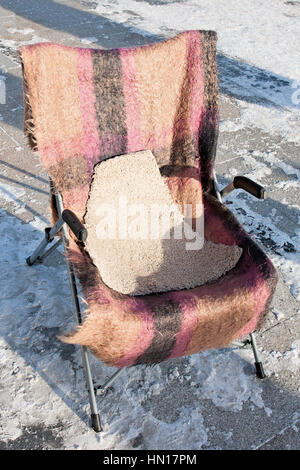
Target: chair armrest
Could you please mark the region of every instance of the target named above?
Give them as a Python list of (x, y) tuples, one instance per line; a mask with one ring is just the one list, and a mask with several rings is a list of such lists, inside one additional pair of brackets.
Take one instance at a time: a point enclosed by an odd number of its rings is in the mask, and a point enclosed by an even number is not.
[(264, 187), (255, 182), (248, 178), (243, 176), (236, 176), (233, 182), (235, 190), (240, 188), (243, 189), (254, 196), (259, 199), (264, 199), (265, 197), (265, 191)]
[(67, 209), (65, 209), (62, 213), (62, 218), (64, 221), (69, 227), (73, 233), (77, 238), (80, 241), (85, 242), (85, 241), (87, 237), (87, 231), (86, 229), (73, 212)]
[(265, 197), (265, 191), (264, 187), (255, 182), (248, 178), (243, 176), (236, 176), (233, 181), (228, 185), (220, 192), (221, 196), (222, 197), (223, 197), (230, 193), (232, 190), (237, 189), (242, 189), (246, 191), (254, 196), (259, 199), (264, 199)]

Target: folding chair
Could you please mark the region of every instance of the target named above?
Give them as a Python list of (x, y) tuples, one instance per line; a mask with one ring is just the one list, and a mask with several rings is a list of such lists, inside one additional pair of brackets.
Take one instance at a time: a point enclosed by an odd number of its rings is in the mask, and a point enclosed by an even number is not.
[[(95, 396), (104, 394), (124, 368), (141, 364), (152, 364), (214, 348), (251, 344), (254, 353), (257, 378), (266, 377), (253, 335), (264, 323), (277, 281), (277, 273), (270, 260), (249, 236), (221, 199), (237, 188), (241, 188), (259, 199), (264, 199), (264, 188), (244, 176), (238, 176), (220, 192), (217, 186), (214, 169), (219, 119), (216, 59), (216, 33), (209, 31), (187, 31), (171, 39), (145, 46), (109, 50), (74, 48), (51, 43), (41, 43), (21, 48), (25, 111), (24, 128), (32, 149), (38, 152), (51, 180), (51, 200), (53, 227), (45, 229), (45, 238), (27, 260), (28, 265), (43, 261), (60, 243), (64, 243), (67, 267), (78, 327), (75, 332), (64, 337), (64, 341), (81, 345), (82, 356), (91, 409), (92, 428), (97, 432), (102, 430)], [(219, 279), (192, 289), (132, 297), (115, 291), (105, 284), (85, 248), (87, 232), (83, 221), (95, 164), (111, 157), (150, 148), (155, 157), (161, 173), (174, 196), (182, 200), (189, 196), (190, 183), (201, 189), (205, 213), (205, 238), (214, 242), (240, 246), (243, 252), (236, 266)], [(94, 384), (89, 364), (88, 349), (108, 365), (118, 367), (115, 373), (103, 386)], [(79, 305), (75, 274), (79, 278), (88, 306), (87, 318), (83, 321)]]

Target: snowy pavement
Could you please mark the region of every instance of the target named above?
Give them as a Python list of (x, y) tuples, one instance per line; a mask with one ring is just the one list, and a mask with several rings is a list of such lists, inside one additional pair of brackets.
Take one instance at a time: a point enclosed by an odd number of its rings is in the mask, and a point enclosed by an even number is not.
[[(2, 242), (0, 259), (0, 449), (300, 449), (300, 399), (299, 360), (300, 342), (299, 327), (300, 305), (300, 199), (300, 2), (277, 0), (210, 0), (112, 0), (102, 1), (66, 0), (1, 0), (0, 16), (0, 235)], [(24, 260), (36, 246), (48, 221), (48, 179), (36, 156), (27, 148), (22, 130), (23, 115), (21, 70), (16, 51), (21, 44), (50, 41), (85, 47), (115, 47), (142, 44), (172, 36), (185, 29), (215, 29), (218, 33), (218, 59), (221, 118), (216, 170), (221, 188), (237, 174), (249, 176), (266, 187), (268, 198), (261, 202), (239, 190), (225, 200), (245, 227), (268, 254), (278, 268), (280, 279), (267, 324), (257, 338), (268, 377), (261, 382), (255, 376), (251, 349), (210, 351), (187, 358), (174, 360), (151, 368), (137, 367), (121, 375), (103, 401), (99, 400), (104, 432), (96, 435), (88, 426), (89, 410), (79, 348), (61, 343), (57, 338), (59, 332), (72, 330), (74, 320), (67, 276), (61, 251), (52, 254), (43, 264), (28, 268)], [(97, 381), (102, 382), (114, 371), (91, 356), (93, 370)]]

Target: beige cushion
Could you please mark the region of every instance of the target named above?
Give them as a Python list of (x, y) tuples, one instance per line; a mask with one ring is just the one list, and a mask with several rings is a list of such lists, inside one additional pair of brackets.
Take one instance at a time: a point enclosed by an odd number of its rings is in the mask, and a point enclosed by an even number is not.
[[(96, 165), (85, 216), (85, 222), (88, 233), (86, 248), (106, 284), (117, 291), (126, 294), (136, 295), (195, 287), (218, 278), (235, 266), (241, 254), (241, 248), (234, 246), (228, 246), (205, 241), (202, 249), (187, 250), (187, 238), (175, 239), (172, 235), (175, 226), (177, 233), (184, 233), (184, 218), (179, 206), (173, 202), (167, 186), (162, 179), (155, 158), (150, 150), (114, 157)], [(200, 202), (198, 215), (203, 215), (203, 206)], [(159, 219), (155, 218), (157, 208), (161, 209)], [(170, 239), (164, 238), (171, 232)], [(160, 225), (154, 224), (158, 219)]]

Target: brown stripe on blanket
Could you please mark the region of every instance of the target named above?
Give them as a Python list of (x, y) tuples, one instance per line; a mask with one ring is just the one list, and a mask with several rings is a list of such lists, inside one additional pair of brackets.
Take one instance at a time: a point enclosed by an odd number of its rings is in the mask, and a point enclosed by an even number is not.
[(96, 99), (95, 104), (97, 118), (100, 138), (100, 149), (101, 159), (115, 155), (126, 153), (127, 147), (127, 131), (122, 76), (122, 65), (119, 52), (115, 49), (109, 53), (99, 50), (93, 50), (92, 55), (94, 71), (94, 82)]
[(217, 74), (216, 51), (216, 46), (217, 36), (216, 32), (212, 31), (203, 31), (201, 35), (202, 41), (202, 55), (204, 71), (204, 106), (208, 109), (214, 109), (218, 107), (218, 83)]
[(47, 170), (51, 180), (55, 181), (56, 187), (60, 192), (66, 191), (76, 187), (80, 192), (80, 187), (83, 186), (89, 182), (86, 159), (82, 156), (76, 156), (61, 161), (55, 164), (50, 166)]
[(218, 81), (216, 55), (216, 48), (217, 34), (213, 31), (203, 31), (201, 35), (202, 45), (202, 56), (204, 72), (204, 107), (199, 135), (199, 153), (201, 164), (201, 180), (204, 192), (210, 190), (213, 176), (213, 171), (216, 153), (218, 136), (218, 124), (219, 120), (218, 101)]
[(146, 304), (150, 299), (149, 306), (153, 312), (153, 316), (155, 332), (154, 336), (150, 345), (143, 354), (138, 357), (134, 365), (143, 364), (155, 364), (165, 360), (169, 357), (176, 343), (176, 334), (180, 331), (182, 318), (182, 314), (180, 304), (172, 299), (171, 298), (166, 301), (166, 297), (164, 298), (164, 302), (155, 303), (154, 297), (152, 295), (148, 298), (147, 296), (143, 296), (143, 299)]
[(218, 132), (218, 110), (212, 109), (214, 110), (205, 110), (203, 111), (201, 128), (199, 132), (199, 143), (198, 145), (200, 158), (201, 180), (202, 187), (204, 192), (210, 191), (212, 189), (213, 181), (213, 175), (216, 153), (217, 148)]
[(196, 159), (196, 150), (195, 146), (196, 142), (193, 136), (187, 136), (179, 140), (173, 140), (171, 148), (170, 163), (175, 166), (197, 166), (198, 162)]

